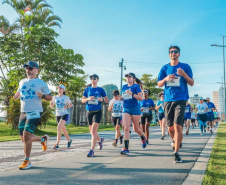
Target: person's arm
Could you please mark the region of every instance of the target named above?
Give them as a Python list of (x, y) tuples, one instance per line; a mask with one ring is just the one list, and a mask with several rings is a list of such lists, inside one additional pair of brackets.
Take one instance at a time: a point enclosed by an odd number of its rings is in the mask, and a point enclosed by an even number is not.
[(55, 97), (53, 97), (51, 102), (50, 103), (50, 108), (53, 108), (55, 104)]
[(144, 101), (143, 100), (142, 92), (137, 93), (139, 94), (134, 94), (133, 97), (140, 101)]
[(46, 94), (46, 95), (41, 92), (36, 92), (37, 96), (40, 98), (44, 99), (48, 101), (51, 101), (52, 99), (52, 95), (50, 94)]
[(91, 96), (88, 98), (84, 96), (83, 95), (81, 102), (84, 103), (88, 103), (86, 102), (94, 99), (94, 96)]
[(109, 101), (108, 97), (106, 95), (104, 98), (100, 98), (99, 96), (98, 100), (101, 102), (108, 103)]
[[(183, 69), (179, 68), (177, 70), (177, 74), (185, 78), (186, 82), (191, 86), (195, 85), (194, 84), (194, 79), (190, 77), (189, 77), (189, 75), (186, 73), (185, 72)], [(189, 70), (188, 68), (190, 74), (191, 74), (190, 76), (193, 76), (192, 75), (192, 73), (190, 68), (189, 66)]]

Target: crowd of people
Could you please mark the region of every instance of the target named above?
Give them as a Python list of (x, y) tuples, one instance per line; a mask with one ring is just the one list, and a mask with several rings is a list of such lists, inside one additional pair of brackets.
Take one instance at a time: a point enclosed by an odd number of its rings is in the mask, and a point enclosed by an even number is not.
[[(127, 73), (125, 76), (127, 83), (121, 88), (122, 94), (117, 90), (113, 90), (113, 98), (109, 104), (108, 111), (111, 111), (111, 119), (115, 129), (115, 138), (112, 146), (117, 147), (118, 142), (125, 145), (119, 153), (123, 155), (129, 155), (130, 125), (133, 124), (133, 130), (141, 137), (141, 147), (144, 148), (149, 144), (149, 127), (153, 116), (152, 111), (154, 110), (158, 112), (158, 118), (162, 135), (160, 139), (164, 140), (167, 131), (172, 140), (172, 145), (174, 153), (174, 162), (178, 163), (182, 162), (181, 158), (179, 154), (179, 150), (182, 146), (183, 132), (183, 125), (186, 129), (186, 135), (189, 135), (190, 121), (193, 127), (200, 126), (201, 135), (206, 132), (206, 124), (208, 129), (211, 133), (213, 125), (217, 124), (219, 114), (214, 105), (208, 98), (205, 104), (202, 97), (194, 110), (188, 103), (189, 96), (188, 93), (188, 85), (193, 86), (194, 82), (193, 76), (191, 68), (188, 64), (179, 62), (180, 50), (179, 46), (170, 46), (169, 51), (170, 62), (163, 66), (159, 72), (157, 84), (159, 88), (164, 86), (164, 92), (159, 93), (159, 100), (155, 106), (153, 99), (148, 98), (151, 93), (150, 89), (144, 89), (142, 82), (138, 79), (134, 73)], [(24, 144), (25, 160), (19, 169), (28, 169), (32, 166), (30, 160), (30, 155), (32, 146), (32, 142), (38, 141), (42, 143), (43, 151), (46, 151), (49, 137), (46, 135), (42, 137), (35, 136), (34, 132), (40, 121), (43, 111), (41, 98), (50, 101), (50, 108), (56, 107), (56, 120), (58, 124), (57, 129), (57, 140), (54, 149), (59, 149), (62, 132), (62, 130), (67, 140), (67, 147), (70, 148), (72, 141), (68, 134), (65, 124), (68, 119), (68, 115), (67, 108), (73, 107), (69, 97), (65, 95), (66, 88), (62, 84), (58, 86), (58, 95), (53, 97), (46, 83), (37, 77), (39, 67), (36, 62), (30, 61), (24, 66), (27, 76), (27, 78), (20, 81), (18, 89), (13, 99), (20, 99), (21, 103), (21, 113), (19, 121), (19, 131), (21, 139)], [(91, 136), (91, 148), (86, 157), (94, 157), (94, 151), (97, 143), (99, 146), (99, 150), (103, 148), (104, 138), (100, 138), (98, 134), (98, 128), (102, 117), (101, 102), (109, 103), (109, 100), (103, 88), (98, 87), (99, 77), (96, 73), (89, 76), (91, 83), (85, 88), (81, 102), (86, 104), (86, 115)], [(121, 125), (123, 128), (123, 136), (120, 130)]]

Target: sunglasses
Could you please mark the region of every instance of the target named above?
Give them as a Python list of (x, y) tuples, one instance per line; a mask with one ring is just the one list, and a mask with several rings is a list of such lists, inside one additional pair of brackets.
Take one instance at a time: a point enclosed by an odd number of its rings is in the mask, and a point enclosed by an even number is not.
[(31, 71), (35, 68), (30, 67), (26, 67), (27, 70)]
[(172, 50), (168, 52), (171, 54), (174, 53), (176, 54), (180, 52), (177, 50)]
[(125, 77), (127, 77), (131, 78), (133, 76), (129, 75), (125, 75)]
[(143, 91), (143, 93), (148, 93), (148, 91)]
[(94, 77), (91, 77), (90, 80), (96, 80), (98, 78)]

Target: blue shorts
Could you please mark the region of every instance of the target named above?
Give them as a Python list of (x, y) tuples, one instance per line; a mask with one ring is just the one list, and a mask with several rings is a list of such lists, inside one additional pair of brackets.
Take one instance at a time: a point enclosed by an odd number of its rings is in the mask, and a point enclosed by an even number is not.
[(133, 108), (123, 108), (123, 113), (127, 113), (131, 115), (141, 115), (141, 111), (139, 106), (137, 106)]
[(214, 121), (214, 115), (207, 115), (207, 121)]
[(158, 116), (159, 120), (161, 120), (165, 118), (165, 117), (164, 113), (159, 113)]
[(184, 121), (187, 121), (187, 119), (191, 119), (191, 115), (185, 115), (184, 117)]

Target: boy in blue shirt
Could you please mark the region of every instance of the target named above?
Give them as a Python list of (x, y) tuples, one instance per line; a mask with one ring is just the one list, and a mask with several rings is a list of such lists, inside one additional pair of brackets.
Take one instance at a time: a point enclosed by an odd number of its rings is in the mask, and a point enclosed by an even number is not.
[(179, 153), (179, 147), (182, 142), (183, 136), (183, 132), (182, 134), (183, 126), (182, 128), (183, 123), (185, 110), (186, 106), (186, 102), (189, 98), (188, 92), (188, 88), (187, 84), (193, 87), (194, 81), (192, 71), (189, 65), (184, 63), (179, 62), (180, 52), (180, 48), (177, 46), (170, 46), (169, 51), (169, 55), (171, 62), (163, 66), (158, 76), (158, 86), (160, 87), (165, 86), (164, 93), (164, 109), (166, 120), (171, 138), (175, 141), (174, 146), (175, 163), (182, 162)]

